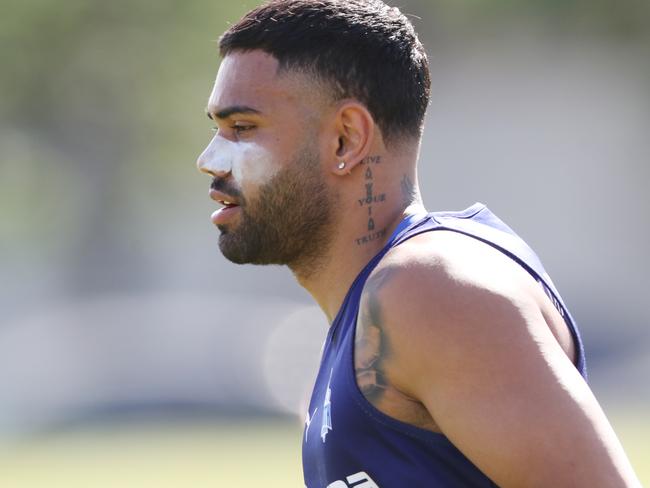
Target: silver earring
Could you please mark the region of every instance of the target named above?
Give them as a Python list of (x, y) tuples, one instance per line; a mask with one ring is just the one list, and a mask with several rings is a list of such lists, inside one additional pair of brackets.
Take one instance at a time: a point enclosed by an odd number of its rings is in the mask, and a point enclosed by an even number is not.
[(339, 163), (338, 168), (340, 170), (341, 170), (345, 169), (346, 165), (347, 164), (343, 161)]

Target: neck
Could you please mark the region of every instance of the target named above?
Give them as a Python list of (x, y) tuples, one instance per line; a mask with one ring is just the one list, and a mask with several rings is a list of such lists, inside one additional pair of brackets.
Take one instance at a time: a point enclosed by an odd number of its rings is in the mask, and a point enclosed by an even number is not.
[(340, 203), (327, 247), (316, 261), (290, 267), (298, 282), (312, 295), (323, 311), (331, 324), (339, 310), (346, 295), (355, 278), (372, 258), (384, 247), (394, 231), (406, 215), (424, 211), (417, 184), (417, 178), (414, 164), (405, 172), (405, 165), (387, 156), (369, 156), (347, 176), (345, 182), (341, 183)]

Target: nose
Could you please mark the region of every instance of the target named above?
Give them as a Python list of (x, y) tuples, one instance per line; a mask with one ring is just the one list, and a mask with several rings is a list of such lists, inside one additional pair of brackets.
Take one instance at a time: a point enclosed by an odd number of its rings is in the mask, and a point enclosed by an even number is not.
[(218, 135), (216, 135), (197, 159), (197, 167), (200, 172), (211, 175), (213, 177), (219, 177), (223, 178), (230, 174), (232, 167), (230, 153), (222, 147)]

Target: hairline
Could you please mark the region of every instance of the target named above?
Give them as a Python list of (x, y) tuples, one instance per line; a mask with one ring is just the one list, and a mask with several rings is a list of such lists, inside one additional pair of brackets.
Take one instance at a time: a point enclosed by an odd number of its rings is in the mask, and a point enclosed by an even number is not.
[(348, 94), (344, 88), (339, 88), (340, 95), (337, 95), (337, 80), (322, 75), (314, 68), (304, 66), (297, 62), (285, 61), (280, 60), (274, 53), (263, 47), (229, 47), (225, 49), (219, 44), (220, 54), (223, 61), (227, 56), (239, 53), (244, 53), (262, 52), (271, 57), (279, 63), (276, 69), (276, 77), (291, 74), (297, 74), (323, 87), (328, 94), (323, 98), (322, 91), (317, 90), (316, 95), (327, 103), (334, 103), (349, 98), (364, 106), (372, 116), (376, 127), (380, 130), (383, 139), (386, 146), (398, 146), (409, 143), (420, 144), (423, 136), (423, 121), (416, 133), (410, 133), (406, 129), (399, 131), (395, 130), (391, 131), (385, 130), (378, 122), (367, 103), (352, 94)]

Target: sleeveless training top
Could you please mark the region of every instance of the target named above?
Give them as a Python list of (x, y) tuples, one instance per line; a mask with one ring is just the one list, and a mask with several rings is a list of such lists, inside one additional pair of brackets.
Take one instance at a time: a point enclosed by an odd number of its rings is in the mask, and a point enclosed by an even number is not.
[(492, 487), (496, 486), (443, 435), (424, 430), (391, 418), (378, 410), (365, 399), (356, 383), (353, 358), (356, 326), (360, 297), (367, 277), (389, 250), (415, 235), (436, 230), (450, 230), (476, 238), (496, 248), (524, 267), (540, 284), (565, 320), (575, 340), (577, 369), (586, 379), (586, 370), (583, 345), (576, 326), (552, 282), (535, 253), (505, 224), (480, 203), (462, 212), (440, 212), (407, 217), (396, 230), (386, 245), (364, 268), (353, 283), (329, 331), (325, 342), (319, 371), (312, 394), (303, 437), (303, 468), (306, 488), (409, 488)]

